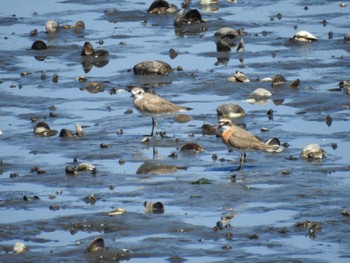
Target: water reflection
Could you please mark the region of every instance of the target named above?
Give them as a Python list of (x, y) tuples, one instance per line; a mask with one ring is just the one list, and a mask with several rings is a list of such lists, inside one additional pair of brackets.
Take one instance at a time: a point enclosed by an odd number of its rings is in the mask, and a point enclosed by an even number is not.
[(93, 67), (94, 66), (98, 68), (102, 68), (108, 64), (109, 63), (109, 59), (104, 59), (89, 57), (84, 57), (81, 62), (84, 72), (86, 73), (90, 72)]

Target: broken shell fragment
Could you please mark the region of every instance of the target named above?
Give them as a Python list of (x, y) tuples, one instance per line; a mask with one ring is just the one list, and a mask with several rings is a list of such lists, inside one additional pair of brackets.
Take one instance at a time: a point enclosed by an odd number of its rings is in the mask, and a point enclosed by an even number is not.
[(77, 123), (75, 124), (76, 134), (79, 138), (80, 137), (84, 136), (84, 131), (82, 127)]
[(151, 201), (145, 201), (144, 204), (145, 212), (150, 213), (164, 213), (164, 207), (162, 203), (161, 202), (157, 202), (153, 204)]
[(124, 214), (126, 211), (126, 209), (122, 208), (118, 208), (113, 210), (109, 212), (108, 211), (108, 216), (112, 216)]
[(85, 251), (89, 253), (91, 252), (94, 253), (99, 252), (104, 250), (104, 239), (100, 237), (98, 237), (94, 239), (88, 244), (88, 246)]

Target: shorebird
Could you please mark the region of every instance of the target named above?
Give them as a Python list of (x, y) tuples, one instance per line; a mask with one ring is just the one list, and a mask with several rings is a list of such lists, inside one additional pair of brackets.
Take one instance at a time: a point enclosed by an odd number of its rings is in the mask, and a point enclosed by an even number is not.
[(221, 131), (220, 135), (222, 140), (225, 145), (227, 145), (230, 150), (234, 149), (235, 150), (241, 151), (240, 166), (235, 170), (239, 170), (242, 172), (243, 165), (246, 156), (245, 151), (250, 150), (259, 150), (269, 152), (279, 152), (284, 151), (282, 147), (278, 145), (272, 145), (266, 144), (249, 132), (233, 124), (230, 119), (223, 118), (219, 120), (219, 125), (218, 127)]
[(151, 116), (152, 118), (152, 129), (151, 136), (155, 137), (157, 132), (158, 123), (157, 122), (157, 117), (169, 116), (173, 115), (178, 112), (186, 112), (193, 109), (192, 108), (184, 107), (174, 104), (156, 95), (151, 94), (146, 92), (141, 87), (135, 87), (131, 90), (132, 96), (134, 99), (133, 103), (135, 107), (142, 115)]

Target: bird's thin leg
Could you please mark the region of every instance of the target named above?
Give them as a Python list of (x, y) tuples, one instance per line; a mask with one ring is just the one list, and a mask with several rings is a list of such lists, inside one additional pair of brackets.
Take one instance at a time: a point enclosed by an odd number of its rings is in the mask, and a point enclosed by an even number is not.
[(238, 167), (233, 170), (234, 171), (238, 171), (238, 169), (241, 173), (243, 169), (244, 162), (246, 162), (246, 153), (242, 152), (244, 153), (241, 153), (240, 159), (240, 163)]
[(151, 136), (156, 137), (158, 125), (156, 117), (152, 117), (152, 129)]

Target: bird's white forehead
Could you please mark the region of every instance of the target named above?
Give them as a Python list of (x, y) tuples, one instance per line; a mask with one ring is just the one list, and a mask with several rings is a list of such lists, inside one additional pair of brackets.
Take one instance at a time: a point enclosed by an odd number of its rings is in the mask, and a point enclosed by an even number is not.
[(144, 92), (145, 91), (141, 88), (133, 88), (131, 91), (131, 93), (135, 95), (139, 94), (143, 94)]

